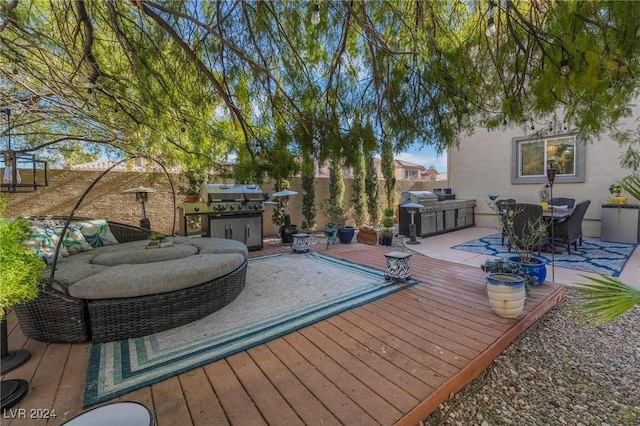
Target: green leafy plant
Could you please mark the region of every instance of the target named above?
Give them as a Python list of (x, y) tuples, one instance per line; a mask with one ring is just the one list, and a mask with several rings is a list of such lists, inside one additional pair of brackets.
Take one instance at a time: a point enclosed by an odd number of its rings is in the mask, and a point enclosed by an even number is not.
[(527, 293), (534, 282), (534, 278), (525, 272), (521, 265), (508, 259), (499, 256), (498, 258), (486, 260), (481, 266), (481, 270), (487, 273), (508, 273), (517, 275), (525, 278)]
[(610, 195), (611, 194), (613, 194), (619, 196), (622, 191), (623, 190), (621, 185), (619, 184), (611, 184), (609, 188)]
[[(626, 312), (640, 302), (640, 291), (621, 281), (620, 279), (600, 274), (598, 277), (579, 275), (589, 281), (585, 283), (576, 283), (583, 302), (574, 309), (581, 316), (598, 324), (603, 324), (612, 321)], [(636, 175), (629, 175), (616, 183), (634, 198), (640, 201), (640, 177)], [(614, 189), (612, 185), (608, 190)]]
[(481, 266), (482, 271), (489, 273), (511, 273), (519, 275), (522, 275), (524, 272), (522, 268), (519, 264), (502, 257), (498, 257), (498, 258), (485, 261)]
[(15, 220), (4, 217), (4, 199), (0, 197), (0, 262), (1, 266), (0, 271), (0, 320), (5, 320), (7, 313), (15, 306), (32, 300), (38, 296), (38, 280), (40, 272), (44, 269), (45, 264), (40, 257), (27, 247), (24, 243), (29, 234), (29, 224), (23, 217)]
[(155, 233), (151, 235), (150, 234), (149, 238), (151, 241), (155, 241), (162, 242), (166, 240), (167, 239), (167, 235), (160, 233)]
[(640, 291), (624, 283), (617, 278), (598, 274), (598, 277), (583, 275), (579, 275), (588, 280), (586, 283), (579, 283), (577, 288), (583, 303), (582, 303), (574, 310), (582, 317), (597, 324), (602, 324), (607, 323), (622, 315), (640, 302)]
[(542, 218), (533, 222), (529, 222), (525, 225), (525, 229), (518, 235), (514, 227), (514, 218), (518, 212), (510, 208), (505, 212), (500, 212), (494, 200), (489, 200), (488, 205), (497, 215), (499, 223), (499, 228), (505, 235), (509, 241), (511, 246), (522, 263), (529, 264), (533, 263), (533, 253), (541, 240), (547, 232), (547, 225)]
[(208, 172), (196, 169), (187, 169), (181, 173), (181, 177), (186, 180), (187, 184), (180, 187), (180, 192), (184, 195), (197, 195), (200, 193), (201, 185), (208, 180)]
[(393, 216), (394, 216), (394, 212), (392, 208), (386, 208), (384, 211), (384, 217), (382, 223), (383, 228), (382, 231), (383, 236), (392, 236), (393, 234), (394, 221)]

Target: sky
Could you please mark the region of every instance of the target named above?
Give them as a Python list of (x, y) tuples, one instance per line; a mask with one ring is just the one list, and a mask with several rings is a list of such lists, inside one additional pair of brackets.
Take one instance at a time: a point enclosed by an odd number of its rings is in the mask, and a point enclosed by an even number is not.
[(407, 161), (416, 164), (421, 165), (427, 168), (432, 165), (436, 166), (436, 170), (442, 173), (447, 171), (447, 157), (446, 152), (441, 156), (439, 157), (434, 149), (430, 147), (415, 147), (395, 156), (396, 159)]

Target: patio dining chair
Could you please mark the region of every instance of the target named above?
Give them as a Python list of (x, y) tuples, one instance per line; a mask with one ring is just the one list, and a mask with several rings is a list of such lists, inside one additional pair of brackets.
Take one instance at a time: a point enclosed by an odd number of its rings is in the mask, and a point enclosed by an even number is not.
[[(510, 253), (512, 247), (527, 249), (527, 245), (536, 249), (539, 256), (543, 247), (550, 242), (546, 233), (542, 237), (536, 237), (538, 228), (544, 224), (543, 214), (541, 205), (536, 204), (516, 203), (514, 204), (509, 204), (507, 213), (508, 219), (511, 223), (513, 241), (508, 238), (508, 250)], [(538, 241), (532, 241), (535, 237)]]
[(555, 206), (567, 206), (568, 209), (574, 208), (575, 204), (575, 199), (571, 198), (568, 198), (558, 197), (556, 198), (551, 198), (549, 204)]
[(553, 235), (553, 243), (558, 242), (566, 245), (568, 253), (571, 256), (571, 245), (573, 245), (575, 250), (577, 250), (577, 244), (582, 245), (582, 240), (583, 236), (582, 231), (582, 225), (585, 214), (590, 204), (590, 199), (577, 204), (569, 217), (564, 221), (557, 223), (555, 222), (551, 225), (553, 228), (550, 234)]

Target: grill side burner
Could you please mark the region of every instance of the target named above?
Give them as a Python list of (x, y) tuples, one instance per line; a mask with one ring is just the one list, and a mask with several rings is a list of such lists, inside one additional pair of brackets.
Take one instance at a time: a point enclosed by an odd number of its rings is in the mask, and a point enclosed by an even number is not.
[(411, 222), (411, 215), (401, 205), (407, 203), (411, 202), (423, 205), (419, 212), (414, 215), (414, 222), (416, 226), (416, 232), (418, 236), (425, 237), (468, 227), (475, 225), (474, 212), (475, 200), (452, 200), (438, 201), (438, 196), (432, 192), (426, 191), (408, 191), (401, 194), (401, 202), (399, 206), (399, 233), (403, 235), (409, 235), (409, 225)]

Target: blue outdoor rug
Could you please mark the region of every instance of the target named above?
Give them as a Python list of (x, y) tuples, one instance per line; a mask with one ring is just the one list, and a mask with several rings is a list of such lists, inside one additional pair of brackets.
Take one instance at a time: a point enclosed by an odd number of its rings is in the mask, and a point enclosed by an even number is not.
[[(571, 246), (571, 255), (567, 254), (566, 247), (562, 253), (554, 255), (555, 265), (559, 267), (592, 273), (599, 273), (615, 277), (619, 276), (626, 262), (636, 247), (636, 244), (608, 242), (590, 239), (583, 239), (583, 244), (576, 250)], [(513, 251), (509, 254), (507, 245), (502, 246), (500, 233), (488, 236), (451, 247), (454, 249), (495, 256), (507, 257), (516, 255)], [(551, 264), (551, 253), (541, 253), (541, 257)]]
[(202, 319), (175, 329), (139, 338), (92, 345), (84, 398), (84, 406), (102, 402), (258, 345), (323, 319), (390, 294), (419, 282), (413, 279), (401, 284), (384, 280), (385, 272), (311, 252), (306, 254), (280, 254), (249, 259), (245, 289), (233, 302), (220, 310)]

